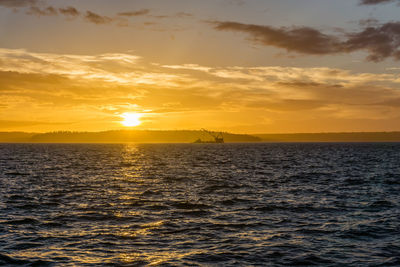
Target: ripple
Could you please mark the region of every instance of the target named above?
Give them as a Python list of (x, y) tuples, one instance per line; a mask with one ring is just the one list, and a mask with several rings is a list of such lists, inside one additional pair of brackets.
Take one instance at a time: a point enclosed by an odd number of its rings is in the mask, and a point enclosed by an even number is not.
[(4, 224), (13, 225), (31, 225), (40, 224), (40, 221), (37, 220), (33, 218), (24, 218), (22, 219), (18, 219), (2, 221), (0, 223)]
[(0, 265), (43, 266), (98, 266), (102, 265), (131, 266), (159, 265), (164, 266), (351, 266), (399, 266), (400, 198), (398, 191), (400, 176), (400, 144), (226, 144), (222, 146), (181, 144), (133, 145), (118, 145), (0, 144), (0, 261)]
[(23, 260), (15, 258), (2, 254), (0, 254), (0, 265), (5, 265), (24, 266), (52, 266), (55, 264), (54, 263), (46, 261), (40, 260), (33, 261), (27, 260)]

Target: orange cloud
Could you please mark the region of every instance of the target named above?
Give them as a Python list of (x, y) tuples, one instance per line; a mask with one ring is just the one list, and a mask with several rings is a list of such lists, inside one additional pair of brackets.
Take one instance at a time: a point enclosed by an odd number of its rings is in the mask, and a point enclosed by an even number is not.
[[(348, 121), (360, 121), (358, 128), (353, 130), (365, 130), (371, 125), (385, 129), (397, 124), (400, 105), (399, 77), (395, 70), (380, 74), (354, 72), (342, 69), (321, 68), (267, 67), (215, 67), (192, 64), (176, 65), (164, 65), (148, 62), (139, 56), (128, 54), (70, 55), (66, 54), (35, 53), (23, 50), (0, 49), (0, 95), (2, 102), (0, 109), (0, 120), (8, 121), (11, 113), (15, 121), (46, 122), (57, 122), (57, 124), (26, 124), (26, 129), (83, 130), (97, 130), (114, 129), (119, 127), (120, 114), (127, 112), (137, 112), (146, 115), (141, 128), (171, 129), (175, 128), (196, 129), (205, 127), (235, 131), (301, 131), (307, 124), (310, 131), (330, 129), (328, 122), (334, 122), (339, 130), (349, 130), (351, 126)], [(377, 120), (386, 120), (387, 124), (379, 126)], [(8, 129), (12, 129), (16, 125), (7, 124)], [(291, 129), (286, 125), (292, 125)]]

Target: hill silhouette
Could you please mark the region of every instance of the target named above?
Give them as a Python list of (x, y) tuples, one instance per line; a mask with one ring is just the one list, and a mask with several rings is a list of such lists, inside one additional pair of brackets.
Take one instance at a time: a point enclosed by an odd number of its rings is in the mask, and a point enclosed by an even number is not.
[[(4, 132), (0, 132), (0, 142), (5, 143), (124, 143), (128, 142), (143, 143), (191, 143), (200, 138), (201, 140), (206, 141), (214, 139), (204, 131), (188, 130), (175, 130), (167, 131), (145, 130), (117, 130), (115, 131), (89, 132), (76, 132), (64, 131), (44, 133)], [(400, 132), (346, 132), (342, 133), (304, 133), (282, 134), (257, 134), (251, 135), (245, 134), (223, 133), (225, 142), (400, 142)]]
[[(205, 141), (212, 140), (212, 137), (202, 131), (179, 130), (173, 131), (136, 130), (119, 130), (115, 131), (91, 132), (72, 132), (66, 131), (43, 133), (6, 132), (0, 133), (0, 142), (21, 142), (44, 143), (123, 143), (127, 142), (146, 143), (191, 143), (200, 138)], [(259, 137), (243, 134), (222, 133), (226, 143), (227, 142), (258, 142), (262, 140)]]
[(0, 132), (0, 142), (16, 143), (23, 142), (30, 142), (31, 138), (35, 135), (37, 134), (33, 133), (17, 132)]
[(282, 134), (259, 134), (253, 135), (260, 138), (264, 142), (400, 142), (400, 132), (344, 132), (342, 133), (304, 133)]

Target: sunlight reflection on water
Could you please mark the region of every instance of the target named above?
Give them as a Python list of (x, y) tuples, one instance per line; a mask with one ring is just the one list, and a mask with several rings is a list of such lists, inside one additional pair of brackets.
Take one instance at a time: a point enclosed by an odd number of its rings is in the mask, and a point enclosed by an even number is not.
[(400, 144), (227, 144), (220, 146), (213, 144), (106, 145), (2, 144), (0, 150), (0, 264), (77, 265), (109, 264), (124, 265), (262, 265), (267, 262), (273, 265), (329, 265), (400, 264), (397, 252), (400, 250), (399, 229)]

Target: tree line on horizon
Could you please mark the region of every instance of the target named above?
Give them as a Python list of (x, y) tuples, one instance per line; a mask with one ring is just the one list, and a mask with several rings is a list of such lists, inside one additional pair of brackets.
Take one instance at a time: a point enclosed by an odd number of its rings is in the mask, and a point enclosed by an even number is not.
[[(0, 142), (21, 142), (44, 143), (117, 143), (126, 142), (149, 143), (191, 143), (200, 138), (205, 141), (214, 139), (211, 136), (200, 130), (168, 130), (164, 131), (154, 130), (112, 130), (114, 131), (92, 132), (83, 132), (61, 131), (42, 133), (7, 132), (0, 133)], [(226, 142), (258, 142), (262, 140), (258, 137), (245, 134), (236, 134), (223, 132), (223, 136)]]
[[(167, 130), (163, 131), (159, 130), (111, 130), (113, 131), (93, 132), (59, 131), (44, 133), (8, 132), (0, 132), (0, 142), (5, 143), (122, 143), (126, 142), (147, 143), (191, 143), (200, 138), (205, 141), (212, 140), (212, 137), (200, 130)], [(400, 142), (400, 132), (354, 132), (332, 133), (302, 133), (280, 134), (237, 134), (224, 132), (223, 135), (225, 142), (318, 142)]]

